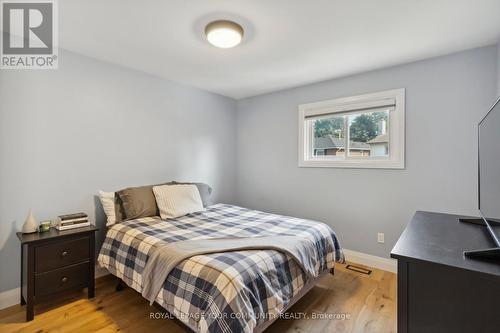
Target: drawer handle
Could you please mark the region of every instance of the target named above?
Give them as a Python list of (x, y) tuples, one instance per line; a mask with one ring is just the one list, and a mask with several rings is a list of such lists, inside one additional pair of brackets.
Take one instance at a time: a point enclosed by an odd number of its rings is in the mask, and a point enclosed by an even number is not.
[(64, 257), (68, 255), (68, 252), (67, 251), (63, 251), (61, 254), (62, 257)]
[(66, 283), (68, 280), (68, 278), (67, 277), (63, 277), (61, 280), (62, 283)]

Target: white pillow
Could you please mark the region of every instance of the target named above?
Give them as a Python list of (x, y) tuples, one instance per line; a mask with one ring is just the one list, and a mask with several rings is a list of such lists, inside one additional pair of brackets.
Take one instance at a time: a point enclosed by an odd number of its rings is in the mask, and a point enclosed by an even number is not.
[(106, 226), (110, 226), (116, 223), (115, 201), (115, 192), (107, 192), (99, 191), (99, 197), (105, 213), (107, 217), (107, 221)]
[(195, 185), (164, 185), (160, 186), (154, 186), (153, 190), (158, 208), (162, 219), (173, 218), (179, 217), (187, 214), (204, 210), (202, 201), (198, 189)]

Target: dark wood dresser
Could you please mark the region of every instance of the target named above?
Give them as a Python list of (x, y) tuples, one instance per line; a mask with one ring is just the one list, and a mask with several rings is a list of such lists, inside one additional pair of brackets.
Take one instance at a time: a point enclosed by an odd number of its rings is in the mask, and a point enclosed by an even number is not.
[(55, 296), (61, 292), (74, 289), (88, 288), (88, 298), (94, 297), (95, 247), (95, 232), (99, 229), (92, 226), (62, 231), (51, 228), (49, 232), (28, 234), (16, 233), (21, 243), (21, 305), (26, 304), (26, 315), (27, 321), (33, 320), (34, 314), (34, 305)]
[[(463, 257), (463, 251), (491, 247), (495, 246), (484, 227), (460, 222), (461, 216), (426, 212), (417, 212), (402, 234), (392, 251), (390, 256), (398, 260), (398, 333), (407, 333), (486, 332), (500, 332), (500, 261), (487, 261)], [(495, 230), (500, 233), (500, 228)]]

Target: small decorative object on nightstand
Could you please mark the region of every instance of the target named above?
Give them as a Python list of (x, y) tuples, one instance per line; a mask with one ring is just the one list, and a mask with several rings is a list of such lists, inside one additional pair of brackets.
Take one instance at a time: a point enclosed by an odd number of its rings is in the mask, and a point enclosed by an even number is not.
[(28, 234), (29, 233), (33, 233), (38, 231), (38, 225), (33, 215), (32, 210), (30, 210), (26, 219), (22, 227), (22, 233)]
[(39, 232), (45, 232), (50, 231), (50, 226), (51, 228), (52, 221), (41, 221), (39, 225)]
[(26, 315), (27, 321), (33, 320), (34, 314), (34, 305), (51, 298), (61, 292), (73, 289), (88, 288), (88, 298), (94, 297), (95, 243), (95, 232), (99, 229), (92, 225), (85, 227), (62, 231), (51, 228), (48, 232), (40, 233), (24, 234), (18, 231), (17, 236), (21, 242), (21, 305), (26, 304)]

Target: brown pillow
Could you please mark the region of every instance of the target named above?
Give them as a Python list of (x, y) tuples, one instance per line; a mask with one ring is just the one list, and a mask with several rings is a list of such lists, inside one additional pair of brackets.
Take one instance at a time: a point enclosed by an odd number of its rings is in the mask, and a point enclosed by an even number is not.
[(126, 219), (123, 204), (118, 194), (118, 193), (115, 192), (114, 198), (115, 210), (116, 223), (120, 222)]
[(159, 216), (159, 212), (154, 194), (152, 188), (155, 186), (170, 184), (170, 183), (127, 188), (116, 192), (122, 203), (124, 215), (125, 215), (123, 220), (127, 220), (136, 219), (144, 217)]

